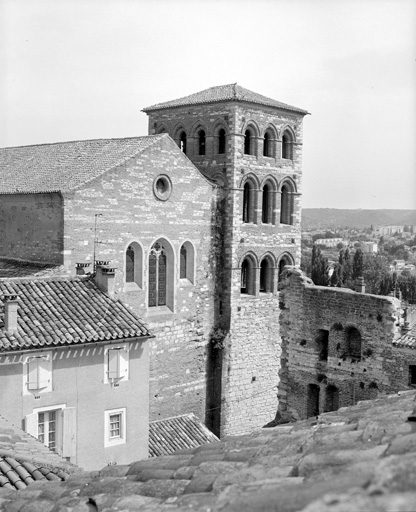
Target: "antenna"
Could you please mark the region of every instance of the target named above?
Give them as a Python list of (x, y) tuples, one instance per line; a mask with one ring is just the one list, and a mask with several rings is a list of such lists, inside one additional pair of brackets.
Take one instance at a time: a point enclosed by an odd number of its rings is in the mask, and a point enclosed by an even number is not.
[(96, 246), (98, 242), (97, 237), (97, 221), (98, 217), (102, 217), (104, 215), (100, 213), (96, 214), (98, 213), (95, 214), (94, 227), (94, 233), (93, 252), (93, 271), (95, 274), (96, 266)]

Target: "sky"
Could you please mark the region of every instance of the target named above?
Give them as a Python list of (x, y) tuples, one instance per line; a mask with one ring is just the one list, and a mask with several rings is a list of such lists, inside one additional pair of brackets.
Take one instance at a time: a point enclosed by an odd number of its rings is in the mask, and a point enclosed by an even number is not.
[(303, 208), (416, 209), (416, 0), (0, 0), (0, 147), (89, 139), (141, 136), (147, 134), (147, 117), (140, 109), (150, 105), (184, 96), (217, 85), (236, 83), (250, 90), (310, 111), (304, 122), (303, 171)]

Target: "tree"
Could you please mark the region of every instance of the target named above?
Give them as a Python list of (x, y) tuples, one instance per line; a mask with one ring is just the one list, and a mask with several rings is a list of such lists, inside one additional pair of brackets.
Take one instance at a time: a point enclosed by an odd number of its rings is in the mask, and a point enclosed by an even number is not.
[(344, 246), (343, 242), (339, 242), (336, 246), (338, 250), (341, 250)]
[(353, 267), (352, 276), (353, 280), (357, 279), (358, 277), (362, 277), (363, 273), (363, 252), (361, 248), (358, 248), (355, 252), (353, 260)]
[(329, 281), (328, 272), (328, 260), (322, 255), (321, 250), (318, 246), (314, 245), (312, 250), (311, 273), (311, 277), (313, 282), (317, 285), (327, 286)]
[(365, 253), (363, 260), (363, 270), (362, 274), (364, 278), (367, 293), (377, 294), (381, 294), (381, 287), (384, 291), (386, 280), (390, 273), (389, 265), (386, 257), (380, 255), (376, 255), (372, 253)]

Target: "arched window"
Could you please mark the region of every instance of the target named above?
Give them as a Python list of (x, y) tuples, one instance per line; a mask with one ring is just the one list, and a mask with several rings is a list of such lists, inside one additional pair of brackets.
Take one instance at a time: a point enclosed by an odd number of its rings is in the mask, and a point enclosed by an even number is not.
[(271, 146), (270, 135), (267, 131), (264, 136), (263, 152), (263, 156), (269, 157), (272, 156), (271, 151)]
[(173, 311), (174, 283), (174, 256), (172, 247), (165, 239), (159, 239), (152, 247), (149, 254), (149, 279), (148, 302), (149, 307), (167, 306)]
[(292, 159), (293, 155), (292, 152), (292, 137), (289, 131), (286, 130), (283, 134), (282, 137), (282, 158), (285, 159)]
[(252, 180), (248, 179), (245, 183), (243, 187), (243, 208), (242, 217), (244, 223), (251, 223), (255, 222), (254, 210), (255, 206), (255, 196), (256, 192), (255, 188), (256, 188)]
[(325, 403), (324, 412), (329, 412), (338, 410), (339, 406), (339, 391), (337, 387), (333, 385), (329, 385), (326, 389), (325, 396)]
[(186, 242), (180, 247), (179, 262), (179, 274), (181, 280), (186, 280), (190, 283), (194, 284), (195, 255), (195, 251), (193, 246), (190, 242)]
[(246, 257), (243, 261), (241, 265), (241, 294), (255, 295), (255, 269), (253, 260), (249, 257)]
[(293, 225), (293, 193), (291, 189), (288, 184), (284, 184), (281, 188), (281, 200), (280, 223), (284, 224)]
[(293, 259), (291, 259), (291, 257), (285, 254), (280, 260), (278, 266), (278, 275), (279, 281), (286, 265), (293, 265), (294, 263)]
[(244, 150), (244, 154), (245, 154), (249, 155), (252, 154), (252, 135), (249, 129), (245, 131)]
[(226, 150), (226, 134), (224, 129), (222, 128), (221, 128), (218, 133), (218, 154), (225, 154)]
[(143, 251), (140, 245), (136, 242), (132, 242), (127, 248), (125, 254), (125, 282), (128, 288), (136, 285), (141, 288), (142, 286), (143, 264)]
[(183, 130), (180, 134), (180, 139), (179, 146), (182, 152), (184, 152), (186, 155), (187, 149), (187, 137), (185, 132)]
[(205, 132), (204, 130), (200, 130), (198, 136), (198, 154), (201, 155), (205, 155), (206, 145), (206, 137)]
[(261, 261), (260, 268), (260, 292), (269, 293), (273, 291), (273, 273), (271, 261), (266, 257)]

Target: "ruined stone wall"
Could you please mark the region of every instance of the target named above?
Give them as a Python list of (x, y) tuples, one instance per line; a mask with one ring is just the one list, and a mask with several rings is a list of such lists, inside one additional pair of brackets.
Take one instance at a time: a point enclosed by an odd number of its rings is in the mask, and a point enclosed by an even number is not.
[[(394, 347), (393, 343), (400, 335), (398, 324), (400, 313), (400, 302), (395, 298), (358, 293), (348, 289), (316, 286), (296, 268), (291, 268), (284, 273), (282, 281), (280, 326), (282, 342), (282, 366), (280, 371), (279, 410), (285, 419), (300, 419), (354, 404), (358, 401), (375, 398), (379, 393), (398, 391), (408, 386), (408, 371), (405, 352)], [(407, 359), (412, 351), (407, 351)]]
[[(116, 296), (131, 307), (139, 316), (146, 320), (155, 337), (150, 342), (150, 420), (193, 412), (203, 420), (205, 412), (207, 369), (207, 346), (213, 323), (215, 267), (213, 226), (212, 218), (216, 210), (215, 189), (199, 172), (168, 136), (143, 153), (85, 186), (74, 194), (65, 196), (66, 246), (74, 268), (76, 262), (92, 262), (94, 250), (94, 235), (95, 213), (100, 215), (96, 220), (96, 235), (95, 254), (97, 260), (107, 260), (116, 267), (115, 282)], [(169, 249), (167, 269), (168, 279), (172, 286), (172, 303), (166, 306), (149, 307), (149, 251), (159, 237)], [(142, 260), (140, 275), (136, 282), (125, 282), (126, 249), (134, 242), (141, 248)], [(193, 276), (189, 279), (180, 279), (180, 248), (184, 242), (190, 242), (195, 249)], [(153, 190), (155, 179), (161, 174), (168, 176), (172, 185), (170, 197), (166, 200), (157, 199)]]
[(1, 195), (0, 202), (0, 256), (27, 261), (61, 264), (63, 260), (63, 208), (61, 195), (56, 193), (48, 194), (23, 194)]

